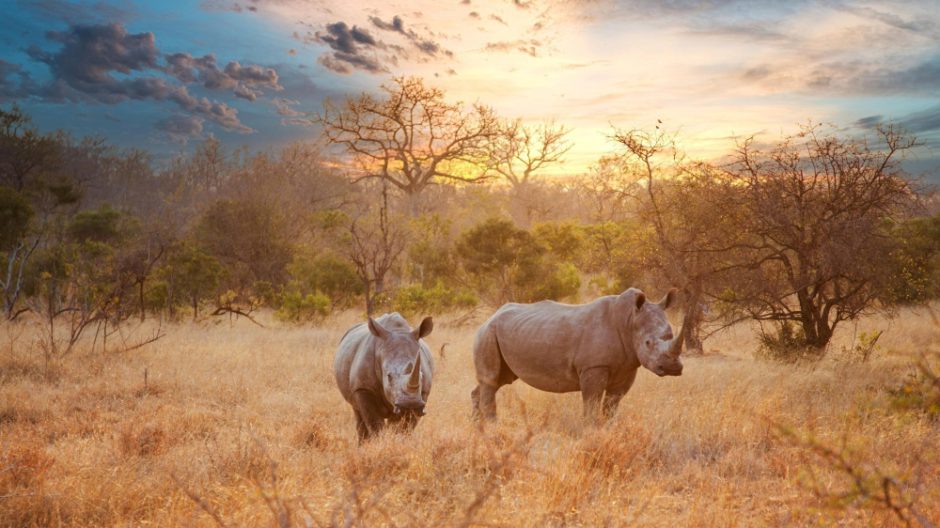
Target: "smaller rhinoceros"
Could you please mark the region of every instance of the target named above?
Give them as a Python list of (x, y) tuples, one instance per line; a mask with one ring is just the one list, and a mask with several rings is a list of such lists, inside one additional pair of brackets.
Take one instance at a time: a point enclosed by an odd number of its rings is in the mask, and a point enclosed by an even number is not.
[(424, 412), (432, 382), (433, 360), (430, 350), (422, 339), (431, 333), (433, 326), (432, 317), (425, 317), (417, 330), (413, 330), (399, 313), (389, 313), (353, 326), (340, 341), (334, 362), (334, 371), (339, 389), (345, 399), (353, 408), (360, 442), (378, 433), (387, 423), (398, 423), (412, 430)]

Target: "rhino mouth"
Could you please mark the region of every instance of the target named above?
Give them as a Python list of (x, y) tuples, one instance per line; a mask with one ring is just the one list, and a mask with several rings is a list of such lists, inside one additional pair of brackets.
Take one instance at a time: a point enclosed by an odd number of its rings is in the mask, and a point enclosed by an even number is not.
[(394, 414), (399, 415), (403, 414), (407, 415), (424, 416), (425, 414), (424, 410), (425, 406), (423, 403), (404, 403), (402, 404), (398, 404), (393, 407)]
[(683, 369), (682, 365), (676, 365), (672, 366), (660, 366), (654, 371), (659, 377), (672, 376), (681, 376)]

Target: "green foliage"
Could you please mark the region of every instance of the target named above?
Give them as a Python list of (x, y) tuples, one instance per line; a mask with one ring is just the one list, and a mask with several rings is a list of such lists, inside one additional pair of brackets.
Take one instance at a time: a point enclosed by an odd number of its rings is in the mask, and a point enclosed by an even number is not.
[(275, 313), (276, 318), (286, 321), (297, 323), (317, 320), (324, 317), (330, 313), (331, 302), (329, 297), (319, 292), (304, 294), (296, 290), (292, 291), (284, 291), (280, 298), (280, 306)]
[(217, 293), (224, 273), (223, 267), (217, 259), (198, 246), (188, 243), (176, 248), (158, 272), (159, 279), (165, 283), (167, 291), (166, 296), (167, 308), (171, 309), (187, 303), (194, 308), (194, 318), (197, 314), (199, 303)]
[(29, 222), (33, 215), (33, 209), (24, 196), (8, 187), (0, 187), (0, 251), (10, 249), (26, 236), (29, 228)]
[(794, 363), (804, 361), (811, 361), (821, 359), (826, 349), (822, 347), (814, 347), (809, 345), (801, 327), (789, 321), (784, 321), (777, 326), (775, 334), (762, 333), (760, 337), (760, 346), (755, 355), (758, 358), (787, 363)]
[(519, 228), (511, 221), (499, 219), (490, 219), (462, 234), (457, 244), (457, 254), (463, 267), (475, 281), (478, 291), (488, 293), (492, 301), (497, 304), (507, 301), (532, 302), (549, 298), (558, 299), (576, 293), (580, 285), (576, 268), (553, 261), (545, 248), (539, 244), (529, 232)]
[(406, 316), (434, 314), (444, 313), (456, 309), (468, 309), (477, 305), (479, 301), (473, 292), (464, 289), (454, 290), (447, 287), (440, 281), (433, 286), (429, 288), (419, 284), (414, 284), (400, 288), (396, 292), (391, 302), (391, 309), (399, 312)]
[(283, 219), (272, 206), (241, 200), (220, 200), (211, 205), (200, 218), (195, 228), (195, 236), (200, 246), (217, 259), (228, 271), (228, 288), (247, 291), (256, 281), (267, 281), (275, 285), (283, 284), (286, 278), (286, 266), (291, 261), (292, 249)]
[(127, 226), (123, 225), (125, 215), (106, 204), (98, 209), (79, 212), (72, 218), (68, 228), (69, 237), (76, 242), (91, 241), (116, 245), (120, 244), (127, 233)]
[(533, 229), (532, 234), (537, 241), (547, 248), (550, 253), (558, 259), (565, 262), (578, 263), (582, 262), (584, 249), (587, 243), (584, 227), (570, 222), (558, 223), (546, 222), (536, 225)]
[(439, 214), (421, 216), (412, 220), (412, 231), (416, 236), (416, 240), (408, 247), (407, 258), (409, 275), (415, 280), (426, 286), (431, 287), (442, 281), (446, 284), (453, 284), (457, 279), (455, 272), (457, 266), (455, 260), (456, 258), (451, 234), (452, 220), (442, 218)]
[(33, 215), (33, 210), (26, 198), (11, 188), (0, 185), (0, 251), (10, 250), (25, 237), (29, 228), (29, 223)]
[(897, 246), (888, 257), (892, 265), (893, 272), (887, 276), (883, 300), (889, 303), (909, 304), (922, 302), (940, 297), (940, 214), (930, 217), (909, 219), (892, 227), (891, 232)]
[(321, 292), (331, 300), (331, 306), (345, 308), (349, 306), (355, 297), (363, 294), (363, 285), (354, 268), (348, 261), (332, 253), (326, 253), (312, 258), (306, 254), (296, 254), (287, 268), (290, 279), (287, 289), (297, 293), (310, 294)]

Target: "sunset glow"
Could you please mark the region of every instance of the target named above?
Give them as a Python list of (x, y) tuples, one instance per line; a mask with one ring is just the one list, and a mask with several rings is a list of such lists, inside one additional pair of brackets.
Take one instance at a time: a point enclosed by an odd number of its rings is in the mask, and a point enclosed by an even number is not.
[[(393, 76), (421, 76), (455, 100), (489, 104), (502, 116), (534, 122), (554, 120), (571, 128), (574, 147), (553, 173), (579, 173), (614, 147), (607, 138), (613, 128), (651, 128), (661, 120), (665, 129), (676, 130), (691, 155), (713, 159), (733, 148), (733, 138), (758, 134), (776, 137), (809, 120), (830, 122), (855, 134), (882, 121), (898, 122), (926, 144), (907, 161), (914, 172), (936, 171), (940, 122), (940, 18), (934, 2), (716, 2), (473, 0), (362, 3), (297, 0), (205, 0), (201, 2), (123, 3), (52, 1), (17, 3), (4, 23), (0, 57), (0, 101), (25, 106), (42, 127), (101, 134), (127, 146), (147, 144), (169, 154), (210, 133), (258, 149), (317, 136), (305, 117), (320, 110), (323, 99), (373, 90)], [(119, 24), (129, 35), (153, 35), (153, 65), (96, 65), (112, 79), (157, 78), (185, 88), (192, 97), (220, 104), (232, 111), (224, 119), (191, 103), (174, 105), (173, 96), (136, 94), (106, 97), (91, 83), (77, 84), (54, 60), (75, 28)], [(234, 91), (173, 78), (164, 65), (168, 55), (182, 53), (198, 57), (213, 53), (220, 69), (231, 61), (276, 70), (277, 82), (264, 86), (235, 85)]]

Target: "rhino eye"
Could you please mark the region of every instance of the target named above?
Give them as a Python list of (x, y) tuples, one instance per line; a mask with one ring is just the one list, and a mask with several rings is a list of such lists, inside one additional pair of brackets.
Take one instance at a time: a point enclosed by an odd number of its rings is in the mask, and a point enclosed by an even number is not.
[(387, 373), (387, 378), (390, 383), (393, 381), (393, 377), (391, 373), (389, 373), (388, 375)]

